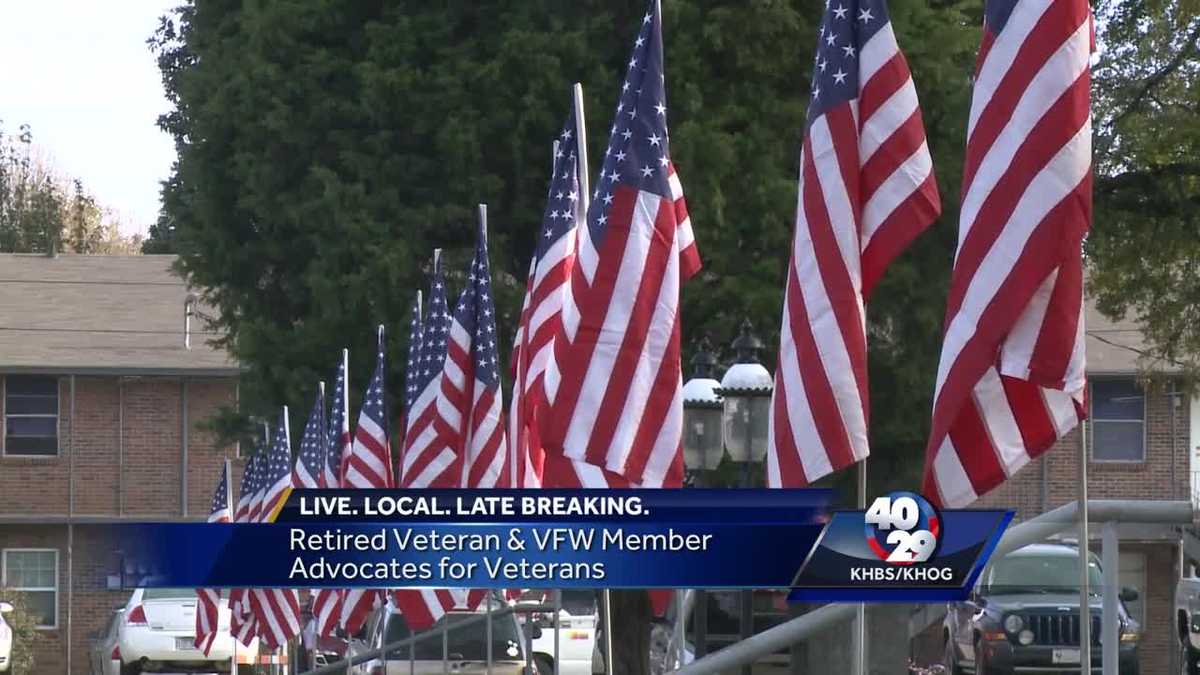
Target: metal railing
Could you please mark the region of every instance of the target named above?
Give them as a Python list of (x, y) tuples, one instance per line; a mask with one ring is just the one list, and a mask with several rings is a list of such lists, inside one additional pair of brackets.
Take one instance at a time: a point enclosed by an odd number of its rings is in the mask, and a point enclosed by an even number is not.
[[(412, 635), (406, 638), (371, 649), (355, 655), (338, 660), (300, 674), (298, 675), (331, 675), (345, 672), (351, 667), (382, 657), (391, 652), (439, 637), (443, 643), (442, 661), (444, 674), (449, 672), (448, 636), (450, 632), (469, 628), (485, 622), (490, 635), (493, 620), (515, 614), (530, 614), (542, 612), (555, 612), (555, 630), (558, 630), (557, 602), (552, 605), (541, 604), (533, 605), (514, 605), (485, 612), (453, 623), (446, 621), (442, 626)], [(529, 634), (522, 631), (524, 653), (527, 673), (532, 673), (532, 639)], [(491, 652), (492, 642), (489, 635), (488, 643), (487, 669), (490, 674), (493, 661)], [(413, 664), (412, 657), (414, 650), (410, 650), (410, 664)], [(557, 654), (555, 660), (555, 671), (558, 670)]]

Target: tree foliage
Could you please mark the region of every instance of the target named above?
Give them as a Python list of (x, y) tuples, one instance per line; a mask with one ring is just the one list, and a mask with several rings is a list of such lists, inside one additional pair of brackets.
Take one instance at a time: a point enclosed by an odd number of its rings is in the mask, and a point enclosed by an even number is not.
[[(1095, 222), (1086, 248), (1091, 261), (1091, 288), (1104, 311), (1113, 315), (1129, 314), (1144, 325), (1149, 347), (1143, 358), (1146, 368), (1180, 367), (1194, 377), (1200, 367), (1200, 229), (1200, 3), (1196, 0), (1103, 0), (1097, 3), (1099, 56), (1094, 71), (1095, 174)], [(1125, 336), (1098, 336), (1127, 344)]]
[[(470, 249), (475, 203), (489, 203), (493, 268), (499, 277), (500, 332), (511, 335), (536, 227), (544, 204), (551, 139), (568, 111), (570, 83), (584, 82), (592, 148), (602, 148), (630, 42), (645, 5), (641, 0), (561, 2), (500, 0), (453, 4), (288, 0), (270, 3), (213, 0), (185, 5), (164, 20), (152, 41), (173, 108), (159, 123), (177, 142), (179, 161), (163, 189), (163, 212), (146, 247), (179, 251), (181, 271), (209, 296), (229, 348), (249, 369), (242, 388), (242, 403), (252, 410), (285, 401), (300, 406), (315, 380), (327, 375), (337, 349), (350, 343), (356, 373), (367, 373), (374, 323), (387, 323), (392, 337), (391, 390), (398, 391), (403, 328), (413, 291), (422, 286), (431, 248), (440, 246), (463, 259)], [(769, 345), (776, 342), (796, 197), (796, 173), (820, 4), (796, 0), (670, 0), (663, 3), (672, 153), (682, 177), (706, 270), (683, 290), (685, 343), (705, 335), (726, 345), (743, 316), (750, 316)], [(916, 77), (946, 209), (944, 219), (895, 265), (870, 304), (874, 441), (883, 468), (879, 475), (911, 484), (919, 471), (952, 246), (969, 78), (979, 34), (979, 3), (960, 0), (894, 0), (891, 15)]]
[(12, 632), (12, 642), (9, 671), (10, 675), (30, 675), (35, 672), (35, 642), (42, 638), (37, 628), (38, 618), (36, 611), (29, 606), (24, 595), (17, 591), (0, 587), (0, 601), (7, 602), (13, 606), (13, 611), (3, 615), (3, 619)]
[(56, 173), (34, 145), (29, 125), (21, 125), (16, 136), (6, 135), (0, 126), (0, 252), (43, 253), (53, 250), (87, 254), (122, 253), (137, 252), (141, 242), (137, 237), (127, 238), (120, 234), (116, 220), (101, 208), (79, 179), (66, 180)]

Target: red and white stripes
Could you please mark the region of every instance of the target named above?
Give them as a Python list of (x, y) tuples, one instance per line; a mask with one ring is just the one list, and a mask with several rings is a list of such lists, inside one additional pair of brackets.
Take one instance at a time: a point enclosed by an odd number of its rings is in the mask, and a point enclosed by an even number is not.
[(945, 506), (962, 506), (991, 490), (1077, 425), (1084, 415), (1084, 376), (1081, 243), (1091, 221), (1090, 59), (1092, 32), (1090, 8), (1084, 0), (1024, 0), (1013, 6), (989, 2), (970, 115), (958, 244), (949, 298), (925, 473), (925, 492)]

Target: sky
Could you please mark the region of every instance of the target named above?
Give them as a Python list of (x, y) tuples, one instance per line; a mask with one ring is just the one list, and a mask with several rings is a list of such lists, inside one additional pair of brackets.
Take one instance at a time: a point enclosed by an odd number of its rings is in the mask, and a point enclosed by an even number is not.
[(175, 154), (171, 138), (156, 127), (156, 117), (168, 109), (154, 57), (145, 44), (163, 14), (180, 3), (176, 0), (3, 0), (0, 4), (0, 94), (0, 115), (5, 133), (16, 134), (19, 124), (30, 124), (34, 142), (58, 172), (81, 180), (103, 206), (110, 208), (119, 216), (124, 234), (145, 233), (157, 216), (159, 204), (159, 182), (168, 176)]

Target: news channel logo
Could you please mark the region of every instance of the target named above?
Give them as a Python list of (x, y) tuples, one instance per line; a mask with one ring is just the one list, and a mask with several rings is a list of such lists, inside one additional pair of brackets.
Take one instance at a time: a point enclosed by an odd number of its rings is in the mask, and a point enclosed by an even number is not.
[(863, 515), (865, 534), (868, 546), (880, 560), (890, 565), (906, 566), (929, 561), (936, 552), (941, 531), (941, 520), (935, 508), (921, 495), (906, 491), (895, 491), (876, 498)]

